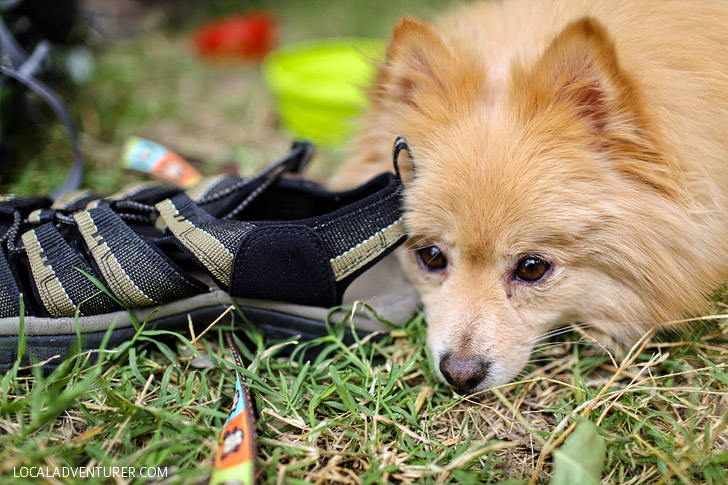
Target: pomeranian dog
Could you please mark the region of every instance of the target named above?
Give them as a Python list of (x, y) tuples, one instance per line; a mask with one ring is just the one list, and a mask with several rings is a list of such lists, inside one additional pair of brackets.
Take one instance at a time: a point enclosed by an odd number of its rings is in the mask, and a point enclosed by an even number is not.
[(405, 219), (411, 242), (399, 256), (407, 274), (421, 296), (428, 322), (428, 344), (441, 377), (460, 392), (475, 392), (508, 382), (523, 369), (535, 344), (551, 329), (572, 322), (583, 324), (606, 347), (628, 346), (654, 326), (664, 328), (707, 309), (706, 301), (728, 277), (728, 0), (513, 1), (471, 4), (440, 19), (436, 27), (409, 17), (399, 20), (371, 91), (372, 104), (351, 157), (331, 183), (339, 187), (356, 184), (375, 173), (392, 169), (392, 144), (398, 135), (407, 139), (411, 156), (399, 156), (405, 188)]

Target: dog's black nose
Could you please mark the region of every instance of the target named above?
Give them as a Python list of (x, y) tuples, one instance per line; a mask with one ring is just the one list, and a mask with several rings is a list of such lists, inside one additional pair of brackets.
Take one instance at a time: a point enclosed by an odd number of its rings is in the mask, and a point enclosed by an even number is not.
[(463, 356), (450, 352), (446, 352), (441, 358), (439, 367), (444, 377), (451, 386), (462, 392), (467, 393), (471, 392), (486, 378), (488, 371), (489, 363), (485, 360), (477, 356)]

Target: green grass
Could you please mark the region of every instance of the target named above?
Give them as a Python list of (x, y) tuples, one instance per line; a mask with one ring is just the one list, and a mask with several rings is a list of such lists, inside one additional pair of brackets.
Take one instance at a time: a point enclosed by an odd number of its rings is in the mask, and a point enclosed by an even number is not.
[[(266, 346), (255, 326), (239, 323), (247, 339), (258, 344), (247, 347), (236, 340), (247, 363), (241, 370), (248, 381), (258, 414), (260, 483), (303, 483), (319, 481), (345, 483), (434, 483), (527, 482), (532, 476), (541, 484), (552, 474), (552, 453), (582, 417), (595, 423), (607, 450), (603, 479), (607, 483), (726, 483), (728, 455), (726, 325), (724, 321), (700, 327), (690, 338), (653, 343), (648, 340), (616, 368), (609, 357), (578, 341), (579, 334), (571, 333), (535, 356), (535, 362), (518, 382), (485, 393), (477, 398), (457, 396), (436, 380), (426, 348), (424, 321), (418, 317), (380, 341), (369, 339), (347, 347), (340, 341), (347, 321), (333, 327), (329, 336), (312, 343), (286, 342)], [(0, 475), (17, 484), (28, 480), (12, 478), (22, 466), (63, 467), (165, 467), (170, 483), (196, 483), (210, 474), (218, 433), (231, 405), (236, 368), (226, 350), (221, 326), (193, 345), (191, 336), (141, 330), (135, 340), (113, 349), (77, 355), (46, 377), (37, 368), (12, 370), (0, 382)], [(313, 360), (303, 359), (304, 350), (315, 343), (320, 350)]]
[[(553, 474), (553, 453), (578, 432), (574, 425), (584, 419), (593, 422), (606, 446), (603, 483), (728, 483), (728, 325), (723, 317), (695, 327), (689, 335), (646, 341), (625, 360), (614, 361), (572, 332), (544, 345), (517, 382), (473, 398), (457, 396), (436, 380), (425, 344), (426, 323), (419, 316), (381, 341), (367, 340), (349, 348), (341, 343), (341, 325), (319, 343), (324, 349), (308, 364), (303, 357), (304, 342), (265, 343), (255, 327), (241, 325), (254, 348), (239, 347), (248, 360), (244, 369), (258, 413), (260, 483), (400, 483), (548, 482)], [(235, 369), (223, 343), (222, 328), (215, 328), (193, 346), (200, 359), (191, 357), (190, 335), (170, 336), (143, 329), (132, 343), (71, 358), (49, 376), (35, 368), (14, 370), (0, 378), (0, 482), (25, 484), (30, 481), (12, 475), (21, 466), (161, 466), (169, 473), (165, 483), (203, 483), (210, 473), (219, 431), (232, 403)], [(247, 174), (284, 154), (291, 140), (277, 125), (274, 109), (255, 64), (208, 63), (192, 55), (183, 28), (173, 32), (153, 32), (114, 44), (98, 53), (96, 72), (89, 85), (64, 93), (80, 119), (87, 174), (84, 185), (107, 193), (143, 176), (120, 169), (121, 144), (128, 135), (144, 135), (203, 163), (202, 172), (215, 173), (230, 162)], [(401, 11), (429, 15), (431, 8), (452, 2), (300, 2), (250, 2), (251, 7), (271, 7), (281, 16), (283, 42), (317, 36), (356, 35), (385, 36)], [(63, 129), (51, 122), (41, 134), (29, 133), (21, 161), (1, 171), (0, 192), (39, 193), (56, 188), (70, 164), (70, 153)], [(325, 174), (344, 154), (338, 150), (320, 152), (311, 174)], [(229, 10), (231, 2), (216, 0), (199, 17), (209, 17)]]

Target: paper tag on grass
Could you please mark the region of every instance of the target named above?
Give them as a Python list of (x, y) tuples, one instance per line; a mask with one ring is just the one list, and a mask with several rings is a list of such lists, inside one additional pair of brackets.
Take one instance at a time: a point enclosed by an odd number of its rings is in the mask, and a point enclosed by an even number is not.
[(256, 436), (254, 418), (251, 408), (251, 403), (247, 389), (243, 383), (240, 374), (236, 373), (237, 379), (234, 399), (231, 412), (224, 425), (220, 437), (220, 445), (214, 461), (214, 470), (209, 483), (211, 485), (254, 485), (256, 482), (255, 478)]
[(597, 427), (591, 421), (583, 421), (578, 424), (574, 432), (567, 438), (562, 446), (554, 452), (554, 472), (551, 485), (600, 485), (606, 454), (606, 446), (602, 437), (598, 434)]

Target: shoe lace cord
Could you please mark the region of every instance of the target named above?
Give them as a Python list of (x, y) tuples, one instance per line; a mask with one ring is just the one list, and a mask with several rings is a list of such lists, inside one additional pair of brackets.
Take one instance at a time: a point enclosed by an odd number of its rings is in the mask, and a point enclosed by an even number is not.
[[(157, 213), (157, 209), (153, 206), (134, 201), (126, 200), (112, 202), (112, 206), (123, 220), (147, 223), (154, 223)], [(38, 226), (39, 222), (31, 221), (27, 218), (23, 218), (19, 210), (13, 211), (13, 223), (0, 238), (0, 246), (10, 254), (18, 254), (23, 253), (25, 249), (23, 245), (17, 243), (21, 228), (31, 226)], [(43, 209), (53, 212), (49, 219), (42, 222), (52, 222), (60, 226), (75, 226), (76, 222), (73, 217), (58, 210), (50, 209)], [(140, 212), (146, 212), (146, 215), (137, 213), (125, 212), (117, 212), (120, 210), (128, 209)]]
[(15, 239), (16, 239), (23, 220), (19, 211), (15, 210), (13, 214), (14, 219), (12, 224), (0, 238), (0, 245), (3, 249), (7, 248), (10, 253), (16, 253), (21, 252), (24, 250), (15, 246)]
[(287, 172), (300, 173), (308, 163), (313, 153), (313, 146), (307, 142), (295, 142), (290, 154), (262, 171), (253, 177), (242, 179), (237, 183), (226, 189), (212, 194), (197, 201), (198, 205), (203, 206), (214, 202), (229, 195), (231, 193), (251, 184), (264, 179), (239, 205), (222, 217), (225, 219), (233, 219), (245, 209), (255, 199)]
[[(232, 219), (243, 210), (287, 171), (286, 165), (282, 163), (277, 163), (253, 177), (243, 179), (222, 191), (212, 194), (197, 201), (198, 205), (203, 206), (215, 202), (244, 187), (263, 178), (265, 178), (238, 206), (223, 217), (227, 219)], [(117, 200), (110, 203), (115, 212), (126, 222), (134, 222), (154, 224), (159, 213), (155, 206), (132, 200)], [(13, 223), (0, 238), (0, 246), (10, 254), (19, 254), (25, 251), (25, 246), (16, 244), (22, 227), (39, 224), (21, 216), (21, 212), (16, 209), (13, 213)], [(53, 212), (49, 220), (59, 225), (73, 226), (77, 225), (75, 219), (59, 210), (45, 209)]]

